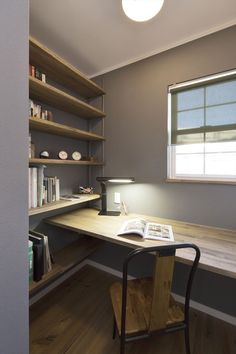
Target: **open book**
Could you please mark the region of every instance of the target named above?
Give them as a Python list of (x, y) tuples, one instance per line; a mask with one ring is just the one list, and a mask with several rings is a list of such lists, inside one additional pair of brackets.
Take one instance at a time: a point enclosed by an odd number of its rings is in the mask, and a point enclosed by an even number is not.
[(125, 222), (124, 223), (121, 228), (118, 234), (119, 235), (133, 234), (137, 234), (146, 239), (156, 240), (169, 241), (174, 241), (174, 238), (172, 228), (170, 225), (165, 225), (152, 222), (148, 222), (142, 219), (136, 218), (135, 219), (131, 219)]

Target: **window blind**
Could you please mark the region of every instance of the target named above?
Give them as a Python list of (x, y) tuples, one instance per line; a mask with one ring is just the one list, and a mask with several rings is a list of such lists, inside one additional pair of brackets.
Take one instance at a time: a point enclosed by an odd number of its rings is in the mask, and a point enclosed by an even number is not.
[(171, 145), (191, 144), (232, 141), (236, 141), (236, 70), (232, 70), (223, 74), (219, 74), (170, 86), (169, 91), (171, 106)]

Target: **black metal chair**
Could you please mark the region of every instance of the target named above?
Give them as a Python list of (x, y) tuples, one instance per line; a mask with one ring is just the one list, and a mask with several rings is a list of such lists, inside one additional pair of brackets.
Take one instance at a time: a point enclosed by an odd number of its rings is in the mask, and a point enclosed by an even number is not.
[[(175, 243), (174, 244), (145, 248), (141, 248), (131, 251), (125, 260), (123, 266), (123, 277), (122, 282), (117, 282), (112, 285), (110, 291), (114, 314), (113, 340), (116, 336), (117, 330), (120, 337), (120, 354), (125, 354), (125, 344), (138, 339), (148, 338), (155, 333), (169, 333), (184, 329), (185, 337), (186, 354), (191, 354), (189, 336), (189, 308), (190, 296), (193, 280), (200, 258), (200, 250), (195, 244)], [(174, 267), (176, 249), (192, 248), (195, 252), (195, 256), (192, 262), (186, 286), (185, 301), (184, 310), (178, 305), (171, 294), (171, 286)], [(128, 280), (128, 268), (130, 261), (143, 253), (155, 252), (156, 256), (155, 267), (153, 277), (130, 280)]]

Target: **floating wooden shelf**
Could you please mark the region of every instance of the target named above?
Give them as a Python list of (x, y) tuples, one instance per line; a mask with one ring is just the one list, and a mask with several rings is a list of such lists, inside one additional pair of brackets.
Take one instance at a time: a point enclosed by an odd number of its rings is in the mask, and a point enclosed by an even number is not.
[(71, 113), (83, 118), (101, 118), (105, 117), (105, 113), (98, 109), (73, 96), (70, 95), (61, 90), (58, 89), (53, 86), (43, 82), (33, 77), (29, 76), (29, 88), (30, 98), (38, 100), (69, 113)]
[(78, 240), (72, 243), (68, 246), (62, 249), (61, 251), (54, 255), (55, 260), (55, 264), (53, 264), (53, 270), (43, 276), (42, 280), (38, 282), (34, 282), (30, 283), (29, 289), (30, 297), (31, 297), (57, 279), (80, 263), (91, 254), (100, 246), (101, 242), (100, 240), (91, 238), (92, 237), (87, 237), (83, 236)]
[(81, 194), (80, 198), (75, 200), (62, 200), (55, 202), (46, 204), (41, 207), (33, 208), (29, 209), (29, 216), (37, 215), (38, 214), (48, 212), (55, 210), (64, 208), (79, 204), (85, 203), (91, 201), (100, 199), (100, 195), (96, 194), (90, 194), (86, 195)]
[(106, 139), (102, 136), (75, 128), (49, 121), (37, 118), (34, 118), (30, 117), (29, 119), (29, 123), (30, 129), (41, 131), (48, 133), (65, 137), (73, 138), (82, 140), (93, 141), (102, 141)]
[(103, 162), (93, 161), (81, 160), (77, 161), (71, 160), (50, 159), (36, 158), (32, 158), (30, 159), (29, 160), (29, 164), (32, 165), (36, 164), (39, 165), (72, 165), (91, 166), (103, 166), (104, 164)]
[(68, 88), (80, 94), (85, 97), (89, 98), (94, 97), (105, 94), (104, 90), (91, 80), (84, 75), (77, 69), (43, 45), (33, 38), (31, 36), (29, 40), (30, 63), (38, 67), (50, 77), (51, 79), (56, 81)]

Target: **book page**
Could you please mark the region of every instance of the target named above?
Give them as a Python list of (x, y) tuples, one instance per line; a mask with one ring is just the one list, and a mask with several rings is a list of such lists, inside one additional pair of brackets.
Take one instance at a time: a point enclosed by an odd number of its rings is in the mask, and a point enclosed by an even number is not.
[(150, 239), (166, 241), (174, 241), (174, 238), (172, 228), (170, 225), (166, 225), (154, 223), (147, 223), (147, 227), (145, 233), (145, 238)]
[(143, 237), (144, 237), (145, 230), (146, 224), (145, 220), (140, 219), (136, 218), (137, 219), (132, 219), (125, 222), (122, 226), (118, 234), (118, 235), (125, 234), (133, 234), (131, 233), (137, 234)]

